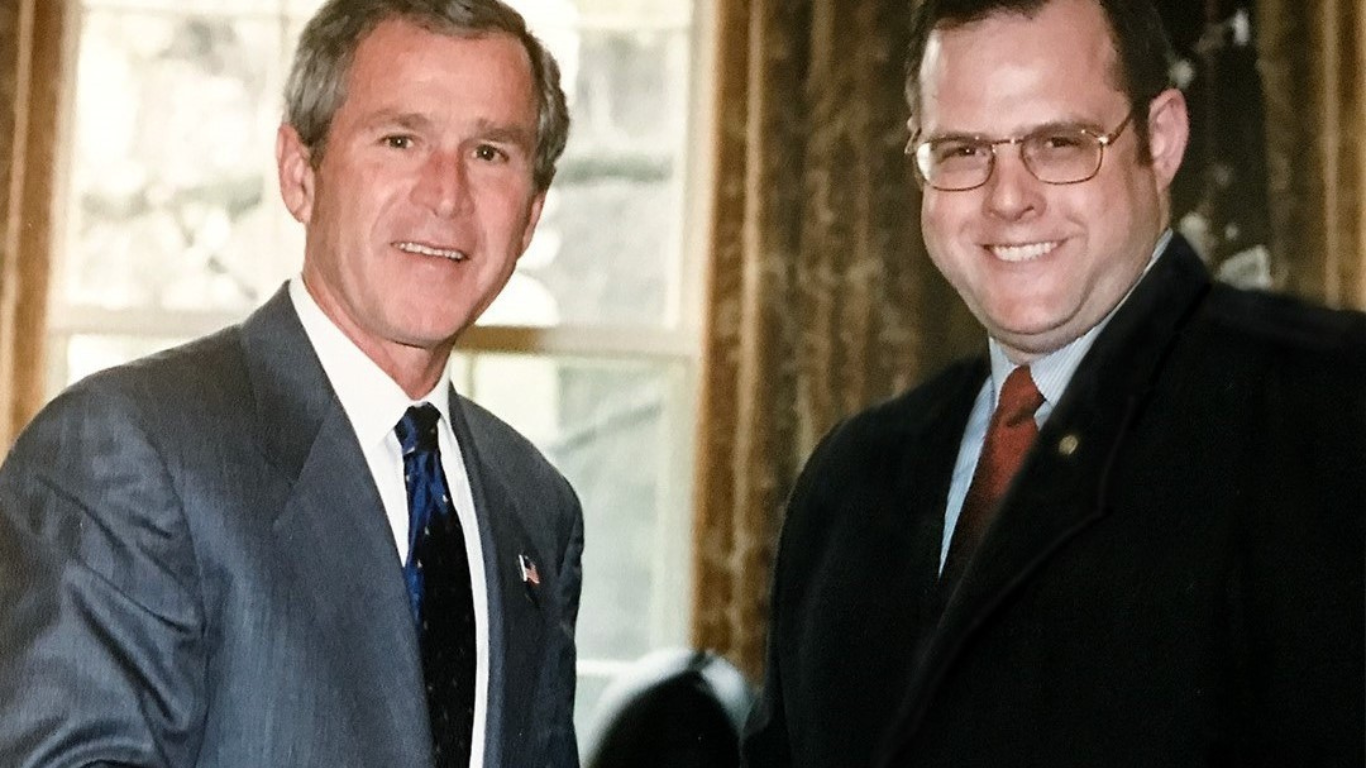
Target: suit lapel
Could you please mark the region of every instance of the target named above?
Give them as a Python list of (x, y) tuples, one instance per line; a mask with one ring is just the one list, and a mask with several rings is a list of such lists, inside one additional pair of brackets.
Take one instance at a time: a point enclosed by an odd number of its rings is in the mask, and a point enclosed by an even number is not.
[(353, 710), (359, 714), (363, 733), (405, 733), (425, 751), (430, 741), (419, 654), (396, 548), (368, 467), (355, 444), (354, 431), (339, 406), (327, 415), (275, 527), (279, 549), (292, 574), (297, 591), (311, 604), (314, 621), (330, 647), (329, 658), (341, 660), (336, 673), (351, 682), (347, 689), (355, 694)]
[(947, 398), (935, 397), (939, 405), (923, 415), (908, 429), (906, 442), (901, 451), (903, 464), (894, 487), (892, 503), (914, 511), (906, 523), (910, 543), (906, 556), (914, 571), (909, 577), (915, 591), (919, 645), (917, 656), (925, 652), (927, 640), (933, 635), (932, 626), (938, 615), (937, 583), (939, 559), (943, 544), (944, 514), (959, 446), (975, 400), (988, 374), (986, 358), (973, 359), (947, 380)]
[(289, 588), (306, 608), (307, 616), (334, 664), (338, 688), (346, 693), (356, 730), (375, 755), (406, 756), (428, 752), (430, 744), (416, 636), (412, 629), (398, 558), (377, 491), (348, 419), (335, 397), (284, 289), (243, 324), (243, 339), (257, 404), (257, 431), (264, 453), (290, 487), (274, 523), (279, 564), (290, 579)]
[(1146, 403), (1154, 380), (1179, 330), (1209, 288), (1208, 277), (1195, 254), (1178, 236), (1100, 335), (1078, 369), (1004, 499), (1000, 511), (946, 607), (938, 629), (926, 641), (923, 659), (893, 728), (880, 751), (882, 765), (901, 765), (897, 750), (912, 740), (937, 690), (969, 638), (989, 622), (993, 613), (1071, 538), (1104, 517), (1108, 510), (1105, 498), (1110, 469)]
[(545, 621), (537, 588), (523, 580), (518, 557), (525, 555), (540, 563), (542, 555), (534, 550), (523, 521), (524, 515), (492, 463), (498, 458), (487, 454), (487, 444), (474, 436), (459, 397), (451, 391), (452, 426), (459, 441), (470, 482), (478, 520), (488, 588), (489, 632), (489, 683), (486, 732), (486, 765), (541, 765), (539, 736), (530, 730), (534, 701), (507, 701), (507, 691), (535, 690), (539, 673)]

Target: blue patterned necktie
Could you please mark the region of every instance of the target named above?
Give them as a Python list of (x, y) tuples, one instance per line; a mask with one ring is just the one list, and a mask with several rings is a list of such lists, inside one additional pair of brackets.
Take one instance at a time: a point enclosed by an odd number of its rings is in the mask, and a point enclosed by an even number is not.
[(469, 767), (475, 695), (476, 646), (473, 601), (469, 564), (463, 532), (452, 503), (442, 467), (437, 438), (439, 411), (429, 403), (410, 407), (394, 429), (402, 449), (410, 519), (409, 551), (403, 567), (412, 611), (419, 635), (426, 692), (436, 766)]

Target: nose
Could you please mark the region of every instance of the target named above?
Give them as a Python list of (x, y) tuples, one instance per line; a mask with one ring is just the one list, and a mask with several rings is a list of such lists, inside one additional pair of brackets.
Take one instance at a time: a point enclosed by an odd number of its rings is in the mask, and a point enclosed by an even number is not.
[(413, 193), (414, 202), (430, 210), (441, 218), (449, 218), (464, 210), (470, 199), (467, 170), (459, 154), (437, 151), (430, 154), (423, 162)]
[(986, 186), (985, 206), (988, 214), (1002, 219), (1017, 220), (1038, 212), (1042, 209), (1044, 201), (1041, 182), (1026, 167), (1022, 157), (1020, 145), (1001, 144), (995, 148), (994, 168)]

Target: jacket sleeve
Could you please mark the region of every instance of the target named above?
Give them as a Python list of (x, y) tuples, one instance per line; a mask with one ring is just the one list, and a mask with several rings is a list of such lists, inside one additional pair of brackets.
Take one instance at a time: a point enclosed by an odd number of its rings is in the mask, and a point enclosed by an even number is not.
[[(767, 643), (768, 648), (765, 675), (760, 696), (750, 713), (742, 740), (742, 765), (746, 768), (786, 768), (792, 765), (792, 758), (784, 711), (783, 688), (777, 650), (776, 633), (770, 631)], [(773, 616), (777, 611), (778, 589), (775, 582), (771, 604)], [(771, 619), (770, 628), (775, 625)]]
[(793, 535), (793, 518), (801, 514), (802, 484), (812, 473), (813, 461), (809, 462), (788, 502), (771, 581), (765, 667), (764, 677), (759, 696), (749, 714), (741, 741), (741, 764), (746, 768), (788, 768), (794, 761), (786, 716), (785, 686), (782, 677), (782, 655), (784, 608), (785, 561), (789, 559), (788, 549), (793, 546), (789, 541)]
[(559, 709), (560, 715), (548, 747), (547, 768), (579, 768), (579, 757), (573, 717), (577, 677), (575, 632), (582, 585), (582, 556), (584, 544), (584, 522), (579, 500), (565, 482), (569, 513), (572, 519), (559, 568), (560, 577), (558, 598), (561, 608), (560, 620), (554, 639), (558, 643), (560, 679), (558, 689), (564, 692), (564, 700)]
[(193, 765), (198, 751), (203, 710), (203, 617), (194, 556), (182, 510), (158, 448), (129, 398), (88, 385), (67, 393), (47, 409), (21, 437), (0, 471), (0, 716), (0, 765), (14, 767), (111, 763), (135, 766)]

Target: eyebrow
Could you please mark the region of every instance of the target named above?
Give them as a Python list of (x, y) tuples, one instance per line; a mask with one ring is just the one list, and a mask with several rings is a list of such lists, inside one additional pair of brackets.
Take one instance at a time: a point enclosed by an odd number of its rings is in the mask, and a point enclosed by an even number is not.
[(363, 123), (366, 128), (377, 129), (393, 126), (411, 130), (415, 130), (431, 126), (431, 120), (418, 113), (399, 112), (390, 110), (382, 110), (368, 117)]
[[(535, 141), (534, 132), (520, 126), (497, 123), (480, 119), (475, 126), (475, 133), (483, 139), (498, 143), (504, 143), (526, 148), (534, 146)], [(379, 130), (393, 126), (414, 131), (431, 128), (434, 121), (422, 113), (382, 110), (371, 116), (364, 124), (369, 130)]]
[(1001, 137), (993, 136), (987, 134), (958, 131), (930, 136), (922, 140), (927, 142), (948, 140), (995, 141), (1011, 138), (1022, 138), (1044, 132), (1061, 129), (1083, 129), (1098, 134), (1103, 134), (1105, 129), (1101, 126), (1089, 121), (1079, 120), (1055, 120), (1033, 126), (1024, 131)]
[(512, 144), (526, 148), (532, 147), (535, 142), (534, 131), (529, 131), (522, 126), (498, 124), (480, 120), (477, 125), (477, 133), (492, 141)]

